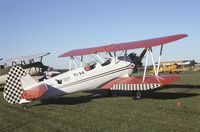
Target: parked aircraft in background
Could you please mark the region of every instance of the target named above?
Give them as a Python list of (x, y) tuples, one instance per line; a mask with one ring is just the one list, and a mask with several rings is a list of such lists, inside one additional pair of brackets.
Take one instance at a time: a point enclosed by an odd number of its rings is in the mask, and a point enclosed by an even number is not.
[[(11, 68), (9, 72), (9, 76), (7, 79), (3, 94), (7, 102), (13, 104), (24, 104), (29, 103), (36, 100), (42, 100), (71, 93), (96, 89), (113, 90), (122, 90), (133, 91), (135, 96), (137, 99), (142, 98), (142, 92), (145, 91), (158, 88), (158, 87), (169, 84), (175, 81), (179, 80), (179, 76), (169, 75), (164, 75), (160, 76), (158, 73), (159, 67), (155, 66), (152, 47), (156, 46), (160, 46), (160, 55), (157, 61), (160, 63), (163, 47), (166, 44), (183, 38), (188, 36), (185, 34), (179, 34), (177, 35), (169, 36), (158, 38), (139, 41), (106, 45), (107, 46), (102, 46), (90, 48), (69, 51), (59, 56), (60, 57), (69, 57), (69, 71), (66, 72), (46, 80), (39, 82), (36, 81), (19, 66), (15, 66)], [(130, 76), (138, 67), (142, 66), (142, 59), (146, 57), (144, 72), (143, 76)], [(155, 75), (151, 76), (146, 76), (147, 67), (149, 58), (150, 55), (154, 67)], [(134, 53), (129, 53), (128, 55), (128, 50), (137, 49), (140, 48), (145, 48), (139, 56)], [(90, 56), (96, 61), (87, 62), (86, 56)], [(100, 53), (105, 53), (110, 57), (102, 57)]]
[[(2, 59), (4, 58), (0, 58), (0, 61), (4, 60)], [(3, 68), (0, 64), (0, 69)]]
[(22, 67), (25, 71), (27, 73), (33, 76), (42, 74), (45, 70), (46, 72), (48, 68), (48, 66), (43, 65), (42, 61), (44, 57), (50, 54), (51, 53), (38, 53), (40, 54), (36, 54), (24, 56), (14, 58), (1, 61), (0, 62), (0, 83), (1, 85), (5, 84), (6, 79), (8, 76), (8, 72), (13, 66), (17, 66), (18, 65)]
[[(190, 69), (187, 67), (188, 68), (184, 67), (191, 64), (191, 62), (189, 61), (163, 61), (165, 62), (161, 62), (160, 65), (159, 73), (171, 73), (169, 74), (174, 73), (181, 73), (186, 71)], [(154, 73), (154, 72), (153, 68), (150, 72), (150, 73)], [(158, 65), (158, 63), (154, 64), (157, 65)]]

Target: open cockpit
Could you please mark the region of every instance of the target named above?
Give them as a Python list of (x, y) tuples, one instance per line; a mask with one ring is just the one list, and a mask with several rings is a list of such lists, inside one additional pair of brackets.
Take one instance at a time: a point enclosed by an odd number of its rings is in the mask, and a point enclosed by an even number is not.
[[(130, 58), (127, 55), (127, 51), (120, 51), (119, 53), (117, 52), (110, 52), (98, 53), (88, 55), (76, 56), (69, 56), (68, 63), (68, 71), (75, 70), (81, 68), (83, 68), (86, 72), (89, 71), (96, 69), (97, 67), (100, 68), (106, 67), (110, 65), (112, 63), (116, 64), (120, 62), (118, 61), (123, 61), (127, 62), (130, 64), (130, 60), (129, 62), (127, 60), (127, 58)], [(123, 53), (123, 56), (119, 56), (122, 55)]]

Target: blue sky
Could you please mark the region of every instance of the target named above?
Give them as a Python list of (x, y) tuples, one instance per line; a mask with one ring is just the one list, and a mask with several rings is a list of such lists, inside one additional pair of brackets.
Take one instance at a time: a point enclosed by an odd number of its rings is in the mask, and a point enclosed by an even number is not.
[(46, 57), (45, 63), (57, 68), (65, 67), (66, 63), (65, 59), (56, 58), (61, 54), (69, 50), (80, 48), (90, 47), (118, 42), (124, 42), (140, 40), (176, 34), (185, 33), (189, 35), (189, 37), (165, 46), (163, 60), (179, 60), (194, 59), (200, 63), (200, 15), (199, 0), (190, 0), (186, 1), (182, 0), (103, 0), (0, 0), (0, 58), (7, 58), (44, 52), (51, 52), (50, 56)]

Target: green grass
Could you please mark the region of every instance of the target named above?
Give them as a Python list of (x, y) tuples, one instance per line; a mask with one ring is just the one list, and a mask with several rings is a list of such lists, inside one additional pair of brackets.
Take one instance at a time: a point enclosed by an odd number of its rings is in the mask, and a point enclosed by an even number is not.
[[(171, 85), (166, 86), (165, 89), (159, 90), (155, 92), (148, 92), (144, 93), (144, 98), (141, 100), (133, 100), (130, 93), (123, 92), (117, 97), (108, 97), (105, 91), (101, 91), (84, 93), (77, 93), (54, 99), (51, 99), (42, 103), (36, 101), (35, 106), (28, 109), (23, 109), (21, 105), (11, 105), (6, 103), (3, 98), (2, 92), (0, 92), (0, 131), (12, 131), (24, 132), (31, 131), (35, 132), (42, 131), (40, 132), (51, 131), (63, 131), (67, 132), (72, 131), (76, 132), (99, 131), (99, 132), (106, 131), (121, 132), (128, 131), (132, 132), (137, 131), (150, 131), (154, 132), (169, 131), (183, 131), (187, 132), (200, 131), (200, 73), (195, 73), (189, 72), (184, 74), (180, 74), (181, 78), (182, 79)], [(176, 104), (180, 103), (180, 105)]]

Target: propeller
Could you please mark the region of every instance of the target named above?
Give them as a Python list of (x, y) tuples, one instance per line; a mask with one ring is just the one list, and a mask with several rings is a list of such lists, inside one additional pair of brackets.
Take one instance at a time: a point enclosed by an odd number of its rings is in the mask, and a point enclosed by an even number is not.
[(138, 70), (138, 68), (142, 67), (142, 62), (141, 62), (145, 55), (147, 51), (147, 48), (145, 48), (138, 57), (135, 53), (131, 53), (127, 56), (129, 56), (131, 60), (131, 62), (135, 64), (134, 71), (135, 72), (139, 71)]

